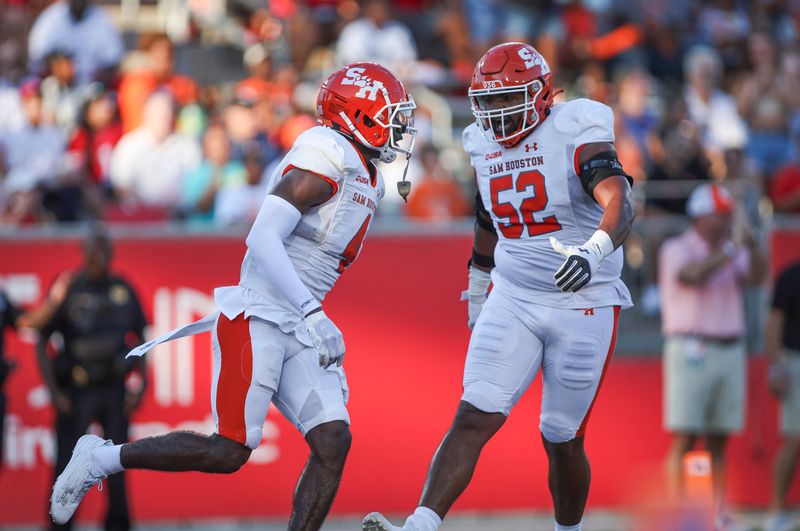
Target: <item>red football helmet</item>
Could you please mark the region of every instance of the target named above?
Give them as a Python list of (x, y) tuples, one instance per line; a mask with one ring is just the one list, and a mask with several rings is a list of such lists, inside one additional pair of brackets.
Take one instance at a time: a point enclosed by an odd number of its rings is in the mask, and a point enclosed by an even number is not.
[[(471, 103), (472, 111), (479, 127), (487, 139), (495, 141), (506, 147), (512, 147), (518, 143), (548, 115), (553, 102), (554, 93), (549, 66), (543, 56), (533, 47), (525, 43), (511, 42), (495, 46), (485, 53), (476, 66), (468, 93)], [(500, 106), (503, 101), (510, 102), (512, 105)]]
[[(320, 88), (317, 99), (317, 115), (320, 123), (338, 130), (363, 145), (379, 152), (380, 160), (389, 163), (395, 160), (398, 151), (410, 157), (413, 148), (416, 131), (413, 127), (413, 111), (417, 105), (401, 83), (389, 70), (378, 64), (365, 62), (351, 64), (340, 68), (330, 75)], [(408, 147), (404, 148), (399, 145), (406, 133), (412, 137)]]

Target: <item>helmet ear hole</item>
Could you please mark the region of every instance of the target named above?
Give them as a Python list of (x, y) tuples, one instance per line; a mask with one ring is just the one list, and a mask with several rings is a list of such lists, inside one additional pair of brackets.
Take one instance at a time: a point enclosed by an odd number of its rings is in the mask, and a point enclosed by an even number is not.
[(368, 116), (364, 115), (362, 121), (366, 127), (375, 127), (377, 124)]

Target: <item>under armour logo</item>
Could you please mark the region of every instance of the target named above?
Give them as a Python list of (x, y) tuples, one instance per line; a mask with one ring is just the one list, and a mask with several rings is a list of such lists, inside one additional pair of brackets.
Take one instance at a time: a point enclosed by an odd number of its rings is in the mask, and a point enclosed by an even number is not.
[(537, 151), (538, 149), (538, 143), (535, 142), (531, 145), (525, 144), (525, 149), (526, 153), (530, 152), (531, 151)]
[(594, 309), (592, 308), (585, 308), (584, 311), (584, 316), (593, 316), (594, 314)]

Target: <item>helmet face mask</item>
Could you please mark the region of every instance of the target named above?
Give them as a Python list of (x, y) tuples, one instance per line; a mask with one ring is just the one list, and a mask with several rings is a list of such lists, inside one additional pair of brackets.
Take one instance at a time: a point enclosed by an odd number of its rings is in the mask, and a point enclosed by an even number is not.
[[(416, 105), (399, 80), (389, 71), (380, 65), (372, 63), (355, 63), (339, 69), (330, 76), (321, 87), (317, 101), (318, 122), (334, 128), (370, 150), (376, 151), (379, 158), (384, 162), (395, 161), (398, 152), (410, 157), (413, 148), (416, 131), (413, 127), (413, 113)], [(406, 135), (410, 136), (409, 147), (404, 148), (400, 145)]]
[[(503, 88), (489, 88), (481, 90), (470, 90), (470, 97), (472, 110), (481, 131), (487, 139), (498, 143), (512, 142), (537, 126), (540, 120), (534, 104), (544, 88), (541, 80), (535, 80), (525, 85)], [(507, 102), (506, 106), (498, 104)]]
[[(393, 104), (388, 104), (372, 118), (376, 123), (389, 131), (386, 143), (380, 153), (381, 161), (389, 163), (395, 160), (397, 152), (405, 154), (407, 158), (411, 156), (415, 142), (417, 130), (413, 126), (414, 122), (413, 111), (417, 108), (413, 98), (409, 95), (408, 100)], [(406, 135), (409, 135), (408, 147), (404, 148), (402, 144)]]
[(530, 45), (516, 42), (510, 42), (493, 47), (483, 56), (476, 66), (468, 93), (472, 111), (479, 129), (487, 140), (496, 142), (506, 147), (512, 147), (517, 144), (546, 118), (553, 103), (554, 92), (552, 87), (550, 70), (543, 56)]

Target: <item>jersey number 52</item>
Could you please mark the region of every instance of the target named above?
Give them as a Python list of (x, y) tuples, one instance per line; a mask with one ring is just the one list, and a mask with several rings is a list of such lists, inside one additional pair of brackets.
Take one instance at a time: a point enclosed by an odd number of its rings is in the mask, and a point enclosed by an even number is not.
[[(506, 239), (517, 239), (522, 237), (525, 227), (529, 237), (545, 234), (561, 230), (561, 226), (554, 215), (544, 217), (540, 222), (534, 218), (534, 213), (541, 211), (547, 206), (548, 200), (544, 176), (537, 170), (519, 173), (515, 184), (512, 175), (506, 175), (495, 177), (490, 180), (490, 187), (492, 210), (498, 220), (509, 220), (506, 222), (498, 221), (498, 227)], [(508, 202), (500, 203), (499, 198), (500, 192), (514, 190), (519, 193), (527, 192), (531, 194), (523, 199), (518, 209)]]

